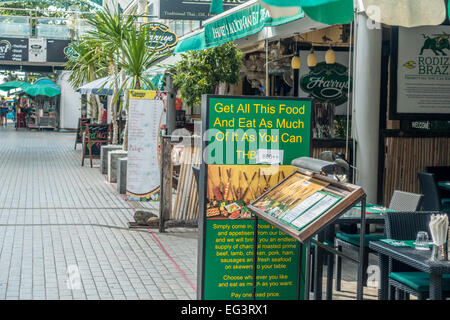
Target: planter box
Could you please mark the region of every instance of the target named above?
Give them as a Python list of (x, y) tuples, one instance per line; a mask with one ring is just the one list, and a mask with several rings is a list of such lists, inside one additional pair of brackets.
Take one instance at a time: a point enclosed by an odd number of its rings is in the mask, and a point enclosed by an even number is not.
[(108, 154), (109, 152), (122, 149), (122, 146), (118, 145), (104, 145), (106, 146), (101, 146), (100, 157), (100, 170), (102, 174), (107, 174), (108, 172)]
[(117, 182), (118, 164), (118, 159), (127, 157), (127, 151), (120, 150), (116, 150), (114, 151), (110, 151), (108, 154), (108, 174), (107, 172), (108, 177), (108, 181), (112, 183), (116, 183)]
[(117, 191), (121, 194), (126, 194), (127, 171), (127, 158), (121, 158), (116, 161), (118, 161), (117, 180)]

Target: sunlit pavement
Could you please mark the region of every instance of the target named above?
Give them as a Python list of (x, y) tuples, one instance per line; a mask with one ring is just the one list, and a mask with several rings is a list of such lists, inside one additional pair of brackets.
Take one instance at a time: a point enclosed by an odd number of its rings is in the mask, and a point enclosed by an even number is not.
[(0, 127), (0, 299), (195, 299), (197, 236), (195, 230), (170, 230), (165, 235), (153, 230), (128, 228), (127, 222), (133, 221), (133, 210), (100, 173), (98, 166), (90, 169), (88, 160), (81, 168), (81, 144), (74, 150), (75, 135), (71, 133), (44, 132), (21, 130), (15, 131), (10, 122), (8, 128)]

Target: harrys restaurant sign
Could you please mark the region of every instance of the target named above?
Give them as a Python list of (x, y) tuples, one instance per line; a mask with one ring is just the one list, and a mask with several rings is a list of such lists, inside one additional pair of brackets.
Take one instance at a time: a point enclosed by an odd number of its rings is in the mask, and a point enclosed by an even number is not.
[(337, 106), (347, 102), (348, 98), (349, 84), (351, 85), (351, 79), (349, 83), (348, 68), (347, 67), (338, 63), (330, 64), (326, 64), (326, 62), (321, 62), (314, 67), (310, 67), (310, 73), (301, 77), (300, 82), (300, 86), (303, 91), (310, 94), (311, 96), (320, 101), (327, 101), (332, 102)]
[(148, 27), (154, 32), (148, 45), (148, 47), (162, 54), (168, 51), (178, 43), (178, 38), (176, 34), (170, 30), (168, 26), (164, 24), (156, 22), (151, 22), (144, 25)]

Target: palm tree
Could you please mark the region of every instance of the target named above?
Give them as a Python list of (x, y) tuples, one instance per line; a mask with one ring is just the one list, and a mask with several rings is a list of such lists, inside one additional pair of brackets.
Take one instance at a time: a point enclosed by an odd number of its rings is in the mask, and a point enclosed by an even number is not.
[[(106, 66), (104, 56), (101, 51), (97, 49), (99, 45), (94, 45), (93, 39), (87, 37), (83, 37), (77, 42), (72, 42), (70, 45), (71, 49), (74, 53), (68, 60), (65, 66), (66, 69), (72, 71), (69, 77), (69, 81), (74, 88), (77, 88), (88, 82), (93, 81), (98, 78), (106, 75)], [(100, 102), (98, 96), (90, 93), (90, 103), (92, 110), (92, 114), (94, 118), (96, 117), (98, 108), (100, 106)]]
[(155, 40), (156, 38), (156, 30), (145, 24), (135, 29), (128, 29), (124, 34), (124, 40), (121, 47), (122, 54), (119, 58), (117, 64), (121, 70), (125, 71), (122, 75), (122, 83), (119, 92), (125, 92), (126, 106), (126, 120), (123, 146), (123, 150), (128, 150), (128, 108), (129, 100), (128, 91), (133, 89), (140, 90), (138, 89), (156, 90), (155, 86), (148, 75), (146, 75), (146, 71), (157, 64), (157, 61), (168, 54), (160, 54), (148, 46), (152, 43), (158, 45)]
[(107, 57), (109, 68), (109, 75), (115, 79), (113, 86), (113, 94), (109, 108), (111, 113), (113, 132), (112, 144), (118, 144), (118, 130), (116, 104), (120, 96), (121, 92), (119, 89), (120, 79), (118, 76), (120, 73), (123, 77), (124, 70), (120, 70), (117, 64), (117, 60), (121, 56), (123, 43), (125, 38), (125, 34), (135, 29), (134, 22), (134, 17), (131, 15), (124, 16), (119, 13), (117, 8), (110, 10), (108, 6), (107, 6), (88, 19), (88, 24), (95, 28), (94, 30), (88, 31), (87, 34), (93, 41), (99, 45), (103, 54)]

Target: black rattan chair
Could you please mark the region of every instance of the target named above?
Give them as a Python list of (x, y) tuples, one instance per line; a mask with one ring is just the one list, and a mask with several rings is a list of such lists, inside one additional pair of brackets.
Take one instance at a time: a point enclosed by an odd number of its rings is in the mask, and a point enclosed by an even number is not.
[[(389, 209), (400, 211), (416, 211), (420, 208), (423, 195), (395, 190), (392, 197), (389, 205)], [(336, 240), (337, 250), (340, 251), (344, 248), (357, 252), (359, 252), (359, 234), (350, 234), (338, 233), (336, 236)], [(369, 241), (377, 241), (387, 237), (384, 235), (370, 234), (366, 234), (364, 243), (366, 248), (362, 263), (364, 270), (367, 270), (368, 266), (369, 253), (374, 252), (369, 249)], [(336, 256), (336, 291), (341, 291), (342, 259), (340, 256)], [(366, 287), (367, 284), (367, 274), (364, 274), (363, 282)]]
[[(450, 181), (450, 166), (428, 166), (425, 168), (425, 172), (434, 174), (435, 176), (436, 181)], [(450, 198), (450, 191), (440, 189), (440, 194), (442, 198)]]
[[(428, 287), (429, 278), (428, 274), (419, 271), (398, 261), (391, 259), (389, 263), (389, 299), (394, 299), (394, 291), (397, 291), (397, 298), (404, 299), (408, 299), (410, 294), (417, 296), (419, 300), (423, 300), (429, 297), (429, 285)], [(431, 215), (440, 212), (428, 212), (422, 211), (420, 212), (390, 212), (386, 213), (385, 226), (386, 237), (390, 239), (405, 240), (414, 240), (419, 231), (427, 231), (429, 234), (429, 223)], [(448, 297), (450, 293), (447, 288), (450, 288), (450, 275), (443, 275), (443, 281), (444, 297)]]
[(418, 172), (418, 176), (422, 192), (424, 196), (423, 203), (423, 211), (439, 211), (450, 212), (450, 203), (444, 200), (441, 197), (440, 191), (435, 178), (434, 174), (430, 173), (422, 172)]

